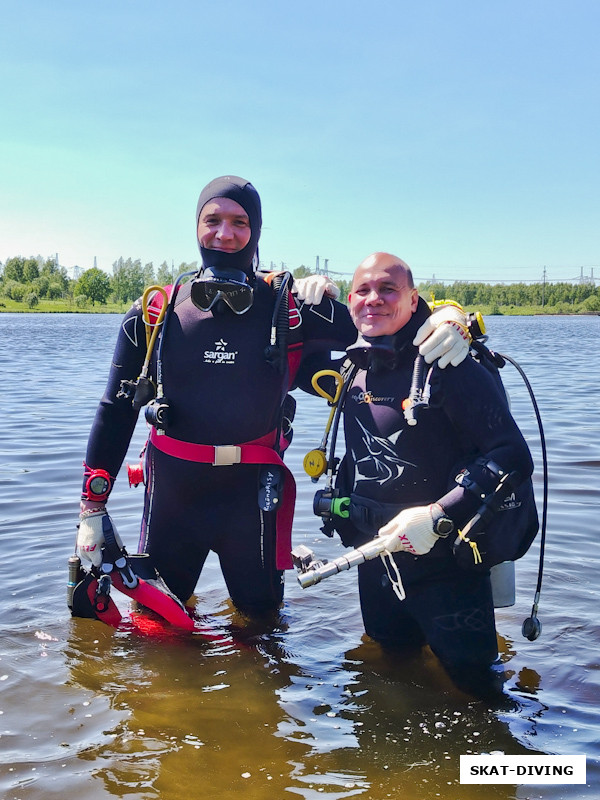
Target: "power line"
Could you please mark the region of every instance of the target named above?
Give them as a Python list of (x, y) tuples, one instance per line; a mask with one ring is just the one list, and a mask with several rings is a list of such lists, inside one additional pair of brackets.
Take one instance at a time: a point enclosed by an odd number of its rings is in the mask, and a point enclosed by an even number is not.
[[(548, 277), (547, 269), (539, 278), (521, 279), (499, 278), (492, 279), (488, 278), (475, 278), (471, 277), (467, 278), (463, 277), (459, 278), (438, 278), (434, 275), (429, 277), (425, 277), (419, 276), (413, 273), (415, 283), (435, 283), (440, 284), (463, 283), (479, 283), (504, 285), (509, 285), (521, 283), (528, 284), (545, 283), (569, 283), (573, 284), (582, 283), (600, 283), (600, 278), (594, 276), (593, 271), (590, 276), (580, 275), (575, 277), (563, 278)], [(327, 274), (341, 276), (349, 279), (353, 276), (353, 272), (347, 272), (335, 271), (330, 269)]]
[[(508, 285), (520, 283), (530, 284), (543, 283), (544, 277), (529, 279), (509, 279), (505, 278), (497, 279), (471, 278), (452, 278), (420, 277), (413, 274), (415, 283), (436, 283), (440, 284), (463, 283), (470, 283), (503, 284)], [(592, 276), (579, 276), (571, 278), (549, 278), (546, 272), (545, 283), (600, 283), (600, 278)], [(327, 274), (339, 276), (348, 279), (352, 278), (354, 272), (337, 271), (329, 269)]]
[[(542, 275), (537, 278), (519, 279), (503, 277), (499, 278), (485, 278), (463, 277), (457, 278), (451, 277), (437, 278), (434, 273), (429, 277), (419, 276), (413, 271), (414, 280), (416, 284), (428, 284), (479, 283), (499, 285), (561, 283), (575, 284), (580, 283), (591, 283), (596, 284), (600, 283), (600, 278), (594, 275), (594, 270), (600, 270), (600, 266), (587, 265), (580, 267), (580, 275), (566, 278), (549, 277), (547, 266), (543, 267)], [(333, 270), (328, 267), (329, 259), (324, 259), (324, 266), (317, 254), (315, 268), (316, 274), (321, 274), (335, 276), (345, 280), (351, 280), (355, 270)], [(509, 269), (526, 269), (530, 271), (529, 267), (513, 267)], [(584, 275), (584, 270), (590, 270), (590, 275)], [(444, 270), (444, 267), (432, 268)]]
[(471, 278), (437, 278), (434, 276), (426, 278), (414, 276), (415, 283), (439, 283), (443, 284), (456, 283), (483, 283), (490, 284), (509, 285), (522, 283), (526, 284), (547, 283), (569, 283), (573, 284), (582, 283), (596, 283), (600, 282), (600, 278), (594, 277), (594, 275), (588, 276), (579, 276), (567, 278), (549, 278), (546, 270), (541, 277), (532, 279), (509, 279), (505, 278), (497, 279)]

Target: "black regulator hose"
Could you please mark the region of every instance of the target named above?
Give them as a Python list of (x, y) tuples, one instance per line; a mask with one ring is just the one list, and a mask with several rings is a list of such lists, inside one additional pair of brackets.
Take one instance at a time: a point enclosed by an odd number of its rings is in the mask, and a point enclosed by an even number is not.
[(176, 298), (182, 282), (186, 277), (190, 277), (197, 274), (197, 270), (181, 273), (175, 280), (165, 314), (157, 352), (157, 382), (158, 386), (162, 386), (162, 355), (167, 327), (175, 306)]
[(542, 584), (545, 550), (548, 501), (548, 468), (546, 444), (542, 421), (537, 402), (530, 383), (521, 366), (512, 358), (504, 354), (498, 353), (500, 357), (512, 364), (520, 374), (528, 390), (536, 417), (540, 436), (543, 470), (543, 498), (539, 562), (537, 584), (531, 614), (522, 624), (522, 635), (530, 641), (536, 640), (541, 635), (542, 625), (537, 616)]
[(171, 296), (167, 305), (159, 337), (156, 361), (156, 396), (145, 408), (145, 417), (147, 422), (152, 425), (159, 431), (165, 431), (169, 424), (170, 410), (170, 404), (164, 393), (162, 370), (162, 355), (168, 324), (173, 313), (177, 296), (181, 283), (185, 278), (196, 274), (196, 271), (189, 271), (178, 276), (173, 285)]
[(283, 375), (287, 368), (287, 343), (289, 328), (289, 284), (292, 279), (291, 273), (285, 272), (280, 276), (276, 276), (273, 281), (277, 291), (272, 318), (270, 341), (265, 354), (268, 361)]
[(336, 466), (335, 451), (338, 431), (346, 395), (354, 380), (359, 368), (356, 364), (352, 364), (351, 368), (344, 377), (344, 383), (338, 400), (332, 425), (328, 463), (328, 479), (331, 483), (336, 470)]

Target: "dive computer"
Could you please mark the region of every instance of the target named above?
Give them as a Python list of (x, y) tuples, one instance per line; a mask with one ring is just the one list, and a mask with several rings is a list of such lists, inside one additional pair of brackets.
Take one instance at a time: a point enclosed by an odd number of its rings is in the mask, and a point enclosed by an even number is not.
[(98, 502), (104, 502), (108, 497), (112, 488), (113, 480), (107, 471), (100, 469), (90, 469), (86, 467), (84, 475), (84, 485), (82, 493), (82, 499)]
[(433, 522), (433, 530), (436, 535), (441, 538), (445, 538), (455, 530), (454, 522), (448, 517), (446, 515), (444, 511), (438, 503), (432, 505), (431, 509)]

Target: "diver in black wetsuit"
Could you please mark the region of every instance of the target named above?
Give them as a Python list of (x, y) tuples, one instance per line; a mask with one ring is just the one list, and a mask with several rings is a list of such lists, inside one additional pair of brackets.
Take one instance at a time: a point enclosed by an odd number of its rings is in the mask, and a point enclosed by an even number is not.
[[(165, 319), (163, 337), (153, 353), (149, 374), (155, 379), (160, 365), (166, 413), (145, 415), (153, 423), (145, 457), (145, 498), (140, 543), (171, 590), (184, 602), (192, 595), (209, 550), (217, 553), (231, 599), (239, 610), (251, 614), (276, 609), (282, 601), (284, 569), (291, 568), (290, 544), (294, 497), (293, 477), (283, 465), (280, 429), (286, 394), (294, 384), (307, 389), (312, 370), (306, 367), (314, 354), (344, 349), (357, 335), (346, 307), (323, 293), (337, 289), (322, 277), (301, 285), (298, 304), (290, 294), (288, 350), (273, 358), (271, 335), (274, 308), (280, 296), (256, 270), (258, 242), (262, 223), (260, 199), (252, 184), (238, 177), (227, 176), (212, 181), (202, 192), (197, 205), (196, 224), (202, 267), (191, 282), (176, 285)], [(99, 566), (102, 537), (101, 521), (112, 485), (125, 457), (139, 411), (123, 387), (136, 385), (146, 353), (142, 303), (137, 301), (125, 317), (118, 338), (107, 386), (96, 414), (88, 443), (77, 550), (81, 557)], [(421, 333), (432, 358), (441, 351), (464, 357), (458, 338), (430, 325)], [(296, 370), (301, 363), (307, 378), (296, 381)], [(314, 303), (309, 305), (300, 302), (305, 293)]]
[[(412, 343), (416, 331), (430, 313), (414, 287), (410, 270), (398, 257), (376, 252), (356, 269), (349, 298), (350, 310), (360, 338), (346, 353), (359, 368), (347, 392), (343, 407), (346, 454), (340, 467), (337, 486), (341, 495), (351, 497), (349, 518), (334, 517), (334, 525), (346, 545), (358, 547), (378, 535), (383, 537), (400, 576), (395, 575), (394, 565), (377, 558), (359, 565), (359, 587), (361, 607), (366, 633), (386, 647), (419, 647), (427, 642), (457, 683), (470, 689), (489, 687), (490, 667), (498, 655), (489, 571), (464, 571), (458, 566), (452, 547), (458, 532), (481, 507), (482, 498), (495, 491), (503, 474), (516, 473), (520, 482), (530, 477), (533, 467), (531, 455), (492, 373), (469, 357), (454, 369), (432, 369), (430, 406), (422, 411), (417, 423), (409, 424), (403, 403), (409, 395), (417, 350)], [(464, 469), (460, 484), (453, 480)]]

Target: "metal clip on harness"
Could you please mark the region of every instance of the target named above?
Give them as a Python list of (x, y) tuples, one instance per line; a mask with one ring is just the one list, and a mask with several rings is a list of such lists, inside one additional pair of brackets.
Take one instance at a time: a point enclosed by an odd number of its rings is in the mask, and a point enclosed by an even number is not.
[[(333, 370), (321, 370), (313, 375), (311, 382), (313, 387), (318, 394), (327, 400), (331, 409), (322, 439), (318, 448), (310, 451), (305, 457), (303, 463), (304, 470), (311, 478), (312, 482), (317, 482), (318, 478), (327, 470), (327, 460), (326, 451), (329, 434), (344, 385), (344, 381), (340, 373)], [(331, 377), (334, 379), (336, 388), (334, 393), (330, 394), (320, 386), (319, 381), (322, 377)]]

